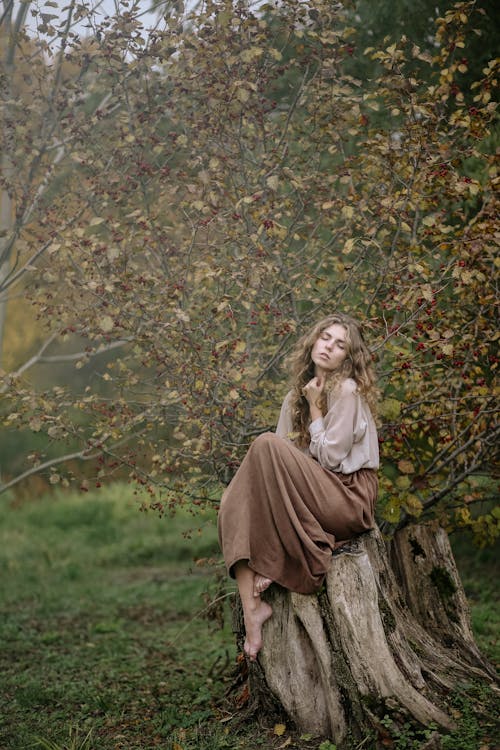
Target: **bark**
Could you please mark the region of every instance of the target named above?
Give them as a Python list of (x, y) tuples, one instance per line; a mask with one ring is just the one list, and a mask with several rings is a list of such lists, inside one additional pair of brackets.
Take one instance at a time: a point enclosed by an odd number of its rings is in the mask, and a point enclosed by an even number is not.
[[(380, 727), (379, 720), (387, 713), (411, 719), (426, 728), (432, 723), (449, 730), (454, 724), (446, 709), (446, 695), (459, 680), (470, 680), (471, 676), (488, 680), (494, 679), (494, 672), (478, 651), (472, 635), (467, 604), (446, 534), (442, 529), (423, 525), (400, 530), (388, 549), (378, 529), (366, 534), (356, 542), (356, 554), (343, 553), (334, 557), (323, 588), (317, 595), (293, 594), (273, 584), (265, 595), (273, 607), (273, 615), (264, 627), (264, 644), (257, 663), (249, 668), (249, 684), (254, 703), (266, 709), (278, 704), (300, 731), (330, 737), (339, 749), (347, 746), (350, 740), (365, 738), (371, 729)], [(240, 619), (237, 630), (240, 645), (243, 633)]]

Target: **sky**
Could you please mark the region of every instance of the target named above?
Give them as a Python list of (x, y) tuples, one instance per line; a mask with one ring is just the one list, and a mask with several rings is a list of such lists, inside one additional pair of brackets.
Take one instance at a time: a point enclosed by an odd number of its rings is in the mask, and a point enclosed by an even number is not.
[[(141, 10), (141, 19), (146, 27), (152, 26), (158, 17), (157, 12), (150, 12), (152, 0), (106, 0), (77, 0), (77, 4), (84, 5), (88, 10), (95, 9), (97, 18), (100, 22), (107, 16), (115, 15), (118, 9), (124, 10), (138, 4)], [(30, 31), (35, 32), (42, 20), (42, 14), (53, 15), (62, 21), (66, 16), (69, 0), (31, 0), (29, 9), (26, 18), (26, 25)], [(86, 35), (85, 21), (75, 23), (73, 29), (79, 33)], [(14, 0), (14, 18), (20, 5), (20, 0)], [(186, 5), (188, 9), (194, 3), (189, 1)], [(0, 17), (3, 9), (0, 2)], [(52, 22), (57, 26), (57, 19)], [(32, 12), (38, 10), (38, 15)]]
[[(128, 9), (139, 6), (140, 12), (140, 18), (146, 29), (153, 27), (161, 18), (161, 8), (162, 0), (157, 0), (160, 10), (150, 11), (154, 0), (76, 0), (76, 4), (84, 7), (88, 10), (96, 10), (95, 18), (98, 23), (102, 21), (108, 16), (112, 16), (119, 12), (123, 12)], [(28, 2), (29, 8), (26, 18), (26, 26), (33, 36), (38, 35), (44, 14), (48, 17), (52, 16), (51, 23), (58, 29), (66, 16), (70, 0), (9, 0), (13, 3), (14, 11), (14, 19), (21, 3)], [(72, 29), (84, 37), (90, 33), (86, 21), (82, 19), (74, 24)], [(186, 15), (201, 4), (200, 0), (184, 0), (185, 11)], [(250, 0), (250, 7), (257, 7), (262, 4), (262, 0)], [(0, 0), (0, 20), (5, 4), (8, 0)]]

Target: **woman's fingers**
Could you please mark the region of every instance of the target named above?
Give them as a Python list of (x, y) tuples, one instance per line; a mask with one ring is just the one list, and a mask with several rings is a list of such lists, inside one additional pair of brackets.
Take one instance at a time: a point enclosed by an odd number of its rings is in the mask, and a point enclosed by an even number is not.
[(303, 395), (310, 400), (311, 398), (315, 398), (323, 392), (325, 381), (323, 377), (319, 376), (315, 376), (306, 384), (302, 390)]

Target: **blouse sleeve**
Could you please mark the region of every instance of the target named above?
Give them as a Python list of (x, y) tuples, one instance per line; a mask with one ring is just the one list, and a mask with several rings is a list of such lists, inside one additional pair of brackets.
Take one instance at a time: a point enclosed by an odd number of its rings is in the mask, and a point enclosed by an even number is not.
[(360, 398), (355, 382), (347, 379), (341, 386), (340, 393), (331, 405), (326, 415), (315, 420), (310, 424), (309, 429), (311, 438), (309, 449), (312, 456), (316, 458), (321, 465), (328, 469), (335, 470), (339, 468), (343, 461), (350, 453), (354, 443), (361, 439), (367, 428), (366, 422), (362, 417)]
[(290, 399), (293, 392), (289, 392), (285, 398), (282, 405), (279, 418), (276, 429), (276, 435), (283, 438), (287, 438), (292, 433), (293, 429), (290, 407)]

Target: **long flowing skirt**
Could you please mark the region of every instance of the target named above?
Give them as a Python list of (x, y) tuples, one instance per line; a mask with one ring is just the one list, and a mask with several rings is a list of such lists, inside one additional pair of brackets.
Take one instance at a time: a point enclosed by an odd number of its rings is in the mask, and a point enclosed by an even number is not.
[(361, 469), (349, 475), (333, 472), (322, 467), (315, 459), (299, 450), (290, 442), (271, 433), (264, 433), (255, 439), (240, 467), (222, 496), (218, 520), (219, 538), (226, 565), (230, 574), (234, 576), (233, 567), (238, 560), (247, 560), (252, 570), (271, 579), (289, 590), (301, 593), (311, 593), (319, 588), (329, 567), (332, 552), (338, 544), (372, 528), (374, 524), (374, 510), (378, 487), (377, 472), (372, 469)]

